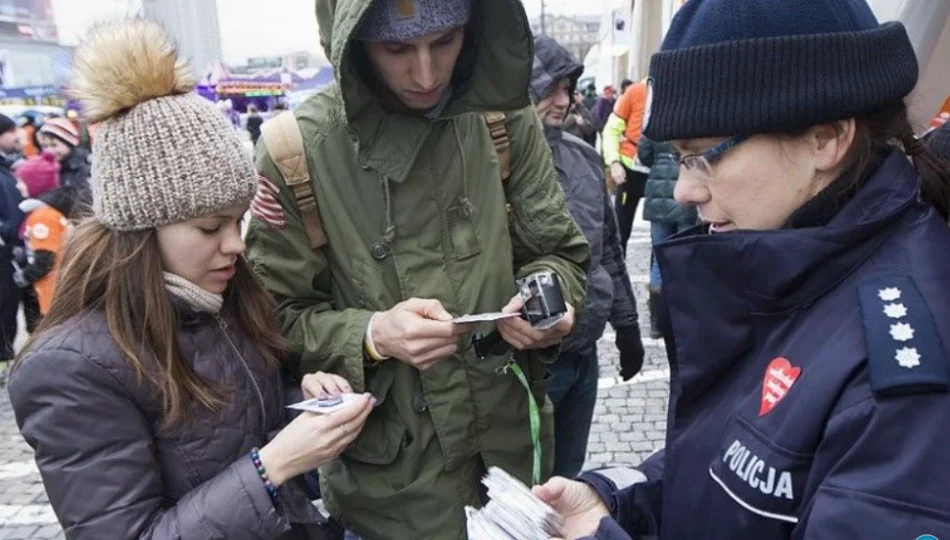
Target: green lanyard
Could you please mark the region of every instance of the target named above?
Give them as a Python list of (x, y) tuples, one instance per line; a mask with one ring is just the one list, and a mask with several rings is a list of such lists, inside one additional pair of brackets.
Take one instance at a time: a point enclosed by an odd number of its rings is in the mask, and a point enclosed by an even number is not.
[(541, 485), (541, 465), (542, 451), (540, 441), (540, 415), (538, 406), (524, 373), (520, 366), (514, 362), (510, 362), (507, 367), (511, 369), (527, 392), (529, 407), (529, 411), (531, 435), (533, 450), (533, 468), (532, 477), (533, 485)]

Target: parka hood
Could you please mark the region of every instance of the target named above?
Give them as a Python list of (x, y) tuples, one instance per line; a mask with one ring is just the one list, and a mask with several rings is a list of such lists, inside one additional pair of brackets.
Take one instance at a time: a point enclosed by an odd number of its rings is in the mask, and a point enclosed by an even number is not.
[(550, 95), (558, 81), (565, 77), (569, 79), (570, 85), (569, 94), (573, 96), (579, 79), (583, 73), (584, 67), (567, 49), (551, 37), (542, 36), (535, 39), (535, 52), (530, 89), (530, 97), (535, 104)]
[[(534, 51), (529, 22), (521, 2), (517, 0), (473, 0), (472, 19), (467, 30), (466, 42), (456, 67), (453, 94), (441, 117), (450, 117), (474, 111), (519, 109), (529, 105), (527, 90), (531, 75), (531, 68)], [(341, 92), (347, 120), (355, 119), (364, 108), (380, 98), (370, 87), (354, 59), (354, 37), (372, 2), (382, 0), (316, 0), (316, 10), (321, 44), (335, 71), (335, 77)]]

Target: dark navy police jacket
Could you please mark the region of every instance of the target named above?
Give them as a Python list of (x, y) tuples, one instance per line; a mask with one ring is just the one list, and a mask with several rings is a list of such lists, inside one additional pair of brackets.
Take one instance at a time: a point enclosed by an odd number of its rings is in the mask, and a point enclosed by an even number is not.
[(902, 154), (889, 155), (857, 193), (826, 226), (787, 230), (680, 236), (657, 247), (675, 338), (671, 359), (671, 391), (666, 448), (639, 466), (648, 480), (628, 486), (618, 485), (616, 474), (585, 473), (580, 479), (593, 486), (607, 503), (613, 519), (604, 518), (596, 537), (605, 540), (658, 537), (663, 540), (722, 539), (901, 539), (914, 540), (923, 535), (950, 540), (950, 271), (950, 229), (930, 207), (918, 201), (918, 174)]

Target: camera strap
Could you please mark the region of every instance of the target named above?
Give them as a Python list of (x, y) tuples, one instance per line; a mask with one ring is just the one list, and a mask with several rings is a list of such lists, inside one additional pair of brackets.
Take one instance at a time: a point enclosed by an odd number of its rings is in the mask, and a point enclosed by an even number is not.
[(529, 405), (529, 413), (532, 447), (533, 445), (533, 464), (532, 479), (533, 485), (541, 485), (541, 470), (542, 450), (540, 440), (540, 411), (523, 370), (516, 362), (510, 361), (506, 367), (512, 371), (518, 379), (525, 390), (527, 394)]

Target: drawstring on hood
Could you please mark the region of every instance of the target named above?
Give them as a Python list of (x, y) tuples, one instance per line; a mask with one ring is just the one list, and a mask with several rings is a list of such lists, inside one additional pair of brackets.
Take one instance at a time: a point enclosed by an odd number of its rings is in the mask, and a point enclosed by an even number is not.
[[(468, 173), (465, 152), (457, 122), (454, 118), (450, 120), (462, 164), (462, 194), (457, 201), (456, 208), (460, 217), (468, 218), (475, 214), (476, 208), (468, 196)], [(381, 241), (390, 246), (396, 237), (396, 226), (393, 218), (391, 188), (391, 181), (388, 176), (380, 174), (380, 178), (385, 210), (385, 224)]]
[(475, 212), (475, 207), (468, 197), (468, 181), (467, 166), (464, 149), (461, 138), (457, 122), (454, 118), (451, 122), (456, 141), (460, 154), (462, 165), (462, 188), (463, 194), (458, 200), (458, 205), (457, 207), (460, 217), (470, 218)]

